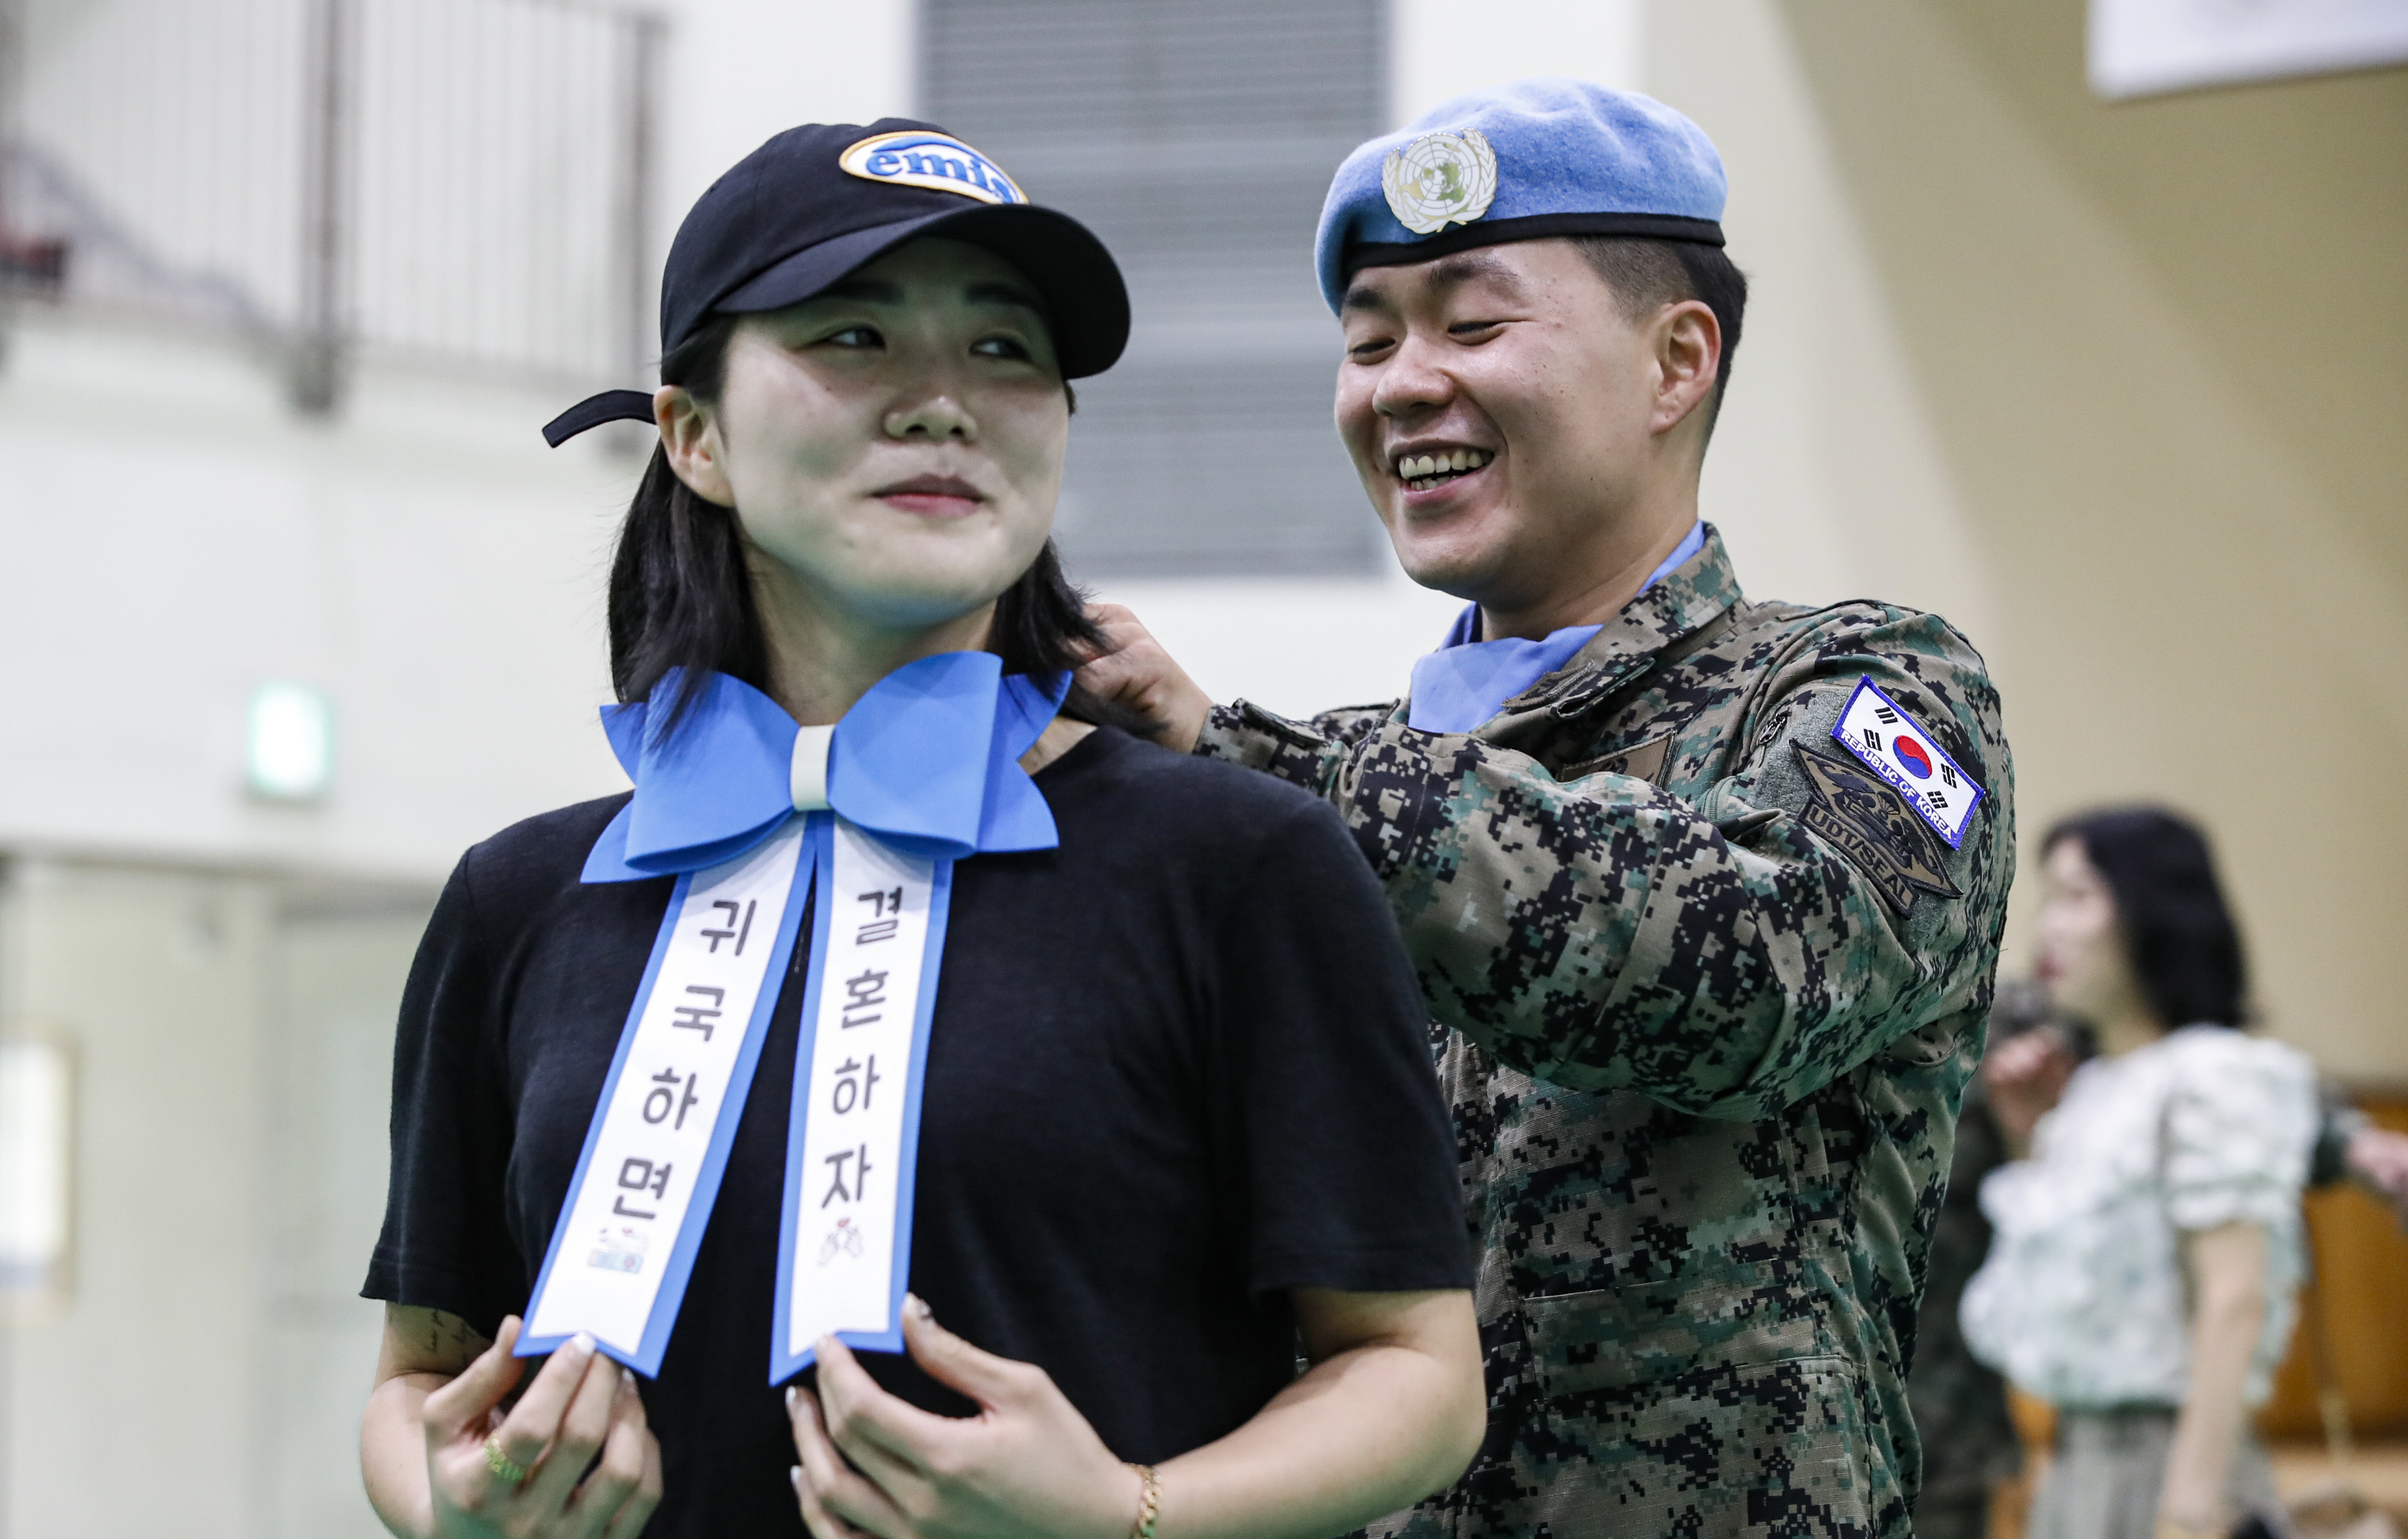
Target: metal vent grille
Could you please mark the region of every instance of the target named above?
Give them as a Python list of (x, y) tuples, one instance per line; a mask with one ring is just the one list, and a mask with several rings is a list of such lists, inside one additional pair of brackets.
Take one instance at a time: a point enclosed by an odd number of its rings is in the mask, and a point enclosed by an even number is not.
[(1329, 178), (1344, 154), (1381, 128), (1386, 54), (1386, 0), (923, 0), (920, 44), (924, 114), (996, 159), (1036, 199), (1081, 217), (1110, 244), (1129, 280), (1137, 320), (1128, 356), (1108, 375), (1082, 383), (1059, 528), (1071, 565), (1084, 574), (1166, 575), (1351, 573), (1370, 569), (1383, 541), (1329, 421), (1338, 338), (1312, 280), (1310, 242)]

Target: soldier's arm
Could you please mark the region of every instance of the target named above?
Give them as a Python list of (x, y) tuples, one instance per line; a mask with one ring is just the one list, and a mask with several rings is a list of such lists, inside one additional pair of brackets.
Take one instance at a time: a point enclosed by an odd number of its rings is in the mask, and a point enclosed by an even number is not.
[[(1794, 640), (1739, 730), (1747, 738), (1723, 776), (1687, 801), (1632, 776), (1602, 772), (1562, 783), (1532, 757), (1475, 737), (1418, 733), (1393, 718), (1289, 723), (1248, 706), (1216, 709), (1198, 749), (1283, 775), (1333, 800), (1389, 893), (1434, 1011), (1507, 1064), (1572, 1089), (1634, 1089), (1684, 1111), (1747, 1117), (1807, 1095), (1910, 1030), (1985, 1007), (2012, 862), (2011, 776), (1994, 692), (1973, 650), (1936, 617), (1864, 610)], [(1910, 829), (1888, 848), (1810, 827), (1817, 797), (1800, 752), (1856, 766), (1828, 735), (1859, 679), (1870, 677), (1988, 793), (1953, 850), (1933, 835), (1918, 853)], [(1682, 741), (1671, 752), (1693, 762), (1718, 745)]]

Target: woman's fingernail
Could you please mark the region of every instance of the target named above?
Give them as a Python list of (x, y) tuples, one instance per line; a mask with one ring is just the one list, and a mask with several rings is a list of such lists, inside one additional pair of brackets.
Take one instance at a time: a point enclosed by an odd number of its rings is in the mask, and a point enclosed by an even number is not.
[(790, 1467), (790, 1483), (799, 1490), (802, 1482), (803, 1467), (798, 1463)]
[(790, 1384), (784, 1390), (783, 1399), (785, 1405), (790, 1415), (795, 1406), (797, 1394), (797, 1388)]
[(907, 1295), (906, 1306), (914, 1317), (925, 1321), (933, 1321), (933, 1311), (928, 1304), (915, 1294)]
[(623, 1365), (620, 1370), (620, 1383), (624, 1388), (635, 1388), (635, 1378), (632, 1370)]
[(573, 1337), (570, 1345), (581, 1353), (591, 1354), (598, 1348), (596, 1339), (590, 1331), (580, 1331)]

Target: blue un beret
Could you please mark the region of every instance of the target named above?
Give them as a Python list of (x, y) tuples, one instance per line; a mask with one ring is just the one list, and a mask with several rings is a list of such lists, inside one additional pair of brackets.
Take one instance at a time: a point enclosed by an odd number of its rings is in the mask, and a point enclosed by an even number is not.
[(1647, 96), (1561, 77), (1540, 77), (1455, 97), (1398, 132), (1360, 145), (1338, 169), (1321, 216), (1315, 252), (1320, 286), (1333, 312), (1339, 309), (1347, 279), (1358, 267), (1419, 262), (1480, 246), (1554, 236), (1622, 235), (1723, 245), (1720, 224), (1727, 186), (1719, 155), (1704, 132), (1684, 115)]

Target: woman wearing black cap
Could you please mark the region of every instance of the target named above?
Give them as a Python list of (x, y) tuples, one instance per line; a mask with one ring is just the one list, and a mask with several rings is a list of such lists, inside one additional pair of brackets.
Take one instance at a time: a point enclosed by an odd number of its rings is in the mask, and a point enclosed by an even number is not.
[(706, 193), (681, 229), (665, 275), (663, 389), (597, 396), (548, 429), (554, 441), (615, 415), (655, 421), (663, 439), (629, 511), (610, 581), (611, 737), (637, 791), (523, 822), (464, 856), (431, 923), (404, 1002), (396, 1057), (392, 1198), (366, 1287), (389, 1321), (362, 1443), (371, 1500), (400, 1534), (675, 1534), (1319, 1535), (1349, 1529), (1452, 1480), (1480, 1438), (1484, 1399), (1452, 1143), (1429, 1072), (1417, 989), (1379, 890), (1329, 809), (1271, 779), (1157, 750), (1112, 727), (1066, 672), (1094, 639), (1049, 542), (1075, 378), (1108, 368), (1127, 335), (1125, 291), (1100, 243), (940, 130), (890, 119), (780, 135)]

